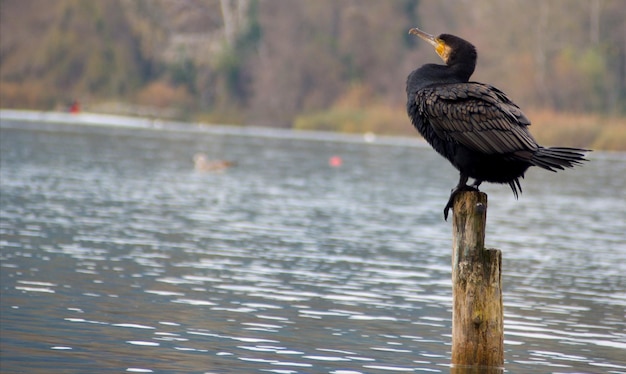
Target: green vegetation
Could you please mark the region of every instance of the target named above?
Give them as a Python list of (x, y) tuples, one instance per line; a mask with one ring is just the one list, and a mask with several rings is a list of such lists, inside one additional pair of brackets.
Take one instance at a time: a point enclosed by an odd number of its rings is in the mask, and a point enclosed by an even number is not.
[(132, 108), (152, 108), (152, 115), (187, 120), (341, 131), (415, 135), (404, 109), (406, 76), (412, 69), (426, 62), (440, 62), (430, 48), (416, 42), (406, 31), (416, 25), (433, 33), (448, 32), (464, 36), (478, 47), (480, 61), (474, 78), (505, 90), (533, 119), (533, 131), (539, 140), (596, 148), (626, 150), (624, 123), (626, 115), (626, 35), (621, 32), (626, 13), (622, 0), (554, 0), (531, 6), (524, 0), (501, 2), (477, 0), (471, 2), (348, 0), (291, 1), (271, 0), (191, 1), (147, 0), (0, 0), (0, 107), (62, 110), (76, 98), (85, 110), (108, 111), (123, 107), (126, 114), (133, 113)]
[[(532, 121), (531, 132), (540, 143), (547, 146), (552, 145), (583, 147), (599, 150), (626, 151), (626, 118), (620, 117), (608, 117), (590, 114), (568, 114), (552, 111), (533, 111), (526, 113)], [(294, 129), (309, 130), (333, 131), (348, 133), (365, 133), (370, 132), (380, 134), (412, 136), (416, 134), (402, 107), (389, 107), (376, 105), (368, 108), (344, 108), (334, 107), (328, 110), (296, 117), (294, 124)]]
[(369, 132), (381, 134), (398, 135), (415, 135), (402, 108), (393, 108), (377, 105), (376, 107), (370, 108), (351, 109), (345, 108), (334, 108), (308, 115), (301, 115), (295, 118), (294, 125), (294, 129), (333, 131), (349, 133), (364, 133)]
[(295, 118), (293, 128), (303, 130), (313, 130), (334, 131), (348, 133), (373, 133), (393, 135), (416, 135), (415, 131), (411, 126), (404, 107), (395, 105), (384, 105), (381, 100), (376, 98), (371, 89), (366, 85), (355, 84), (327, 110), (319, 111), (313, 113), (299, 115)]
[(622, 151), (626, 150), (626, 117), (605, 116), (590, 114), (576, 114), (572, 113), (568, 114), (547, 110), (531, 111), (526, 113), (532, 122), (531, 131), (538, 141), (546, 146), (557, 145), (581, 147), (586, 147), (597, 150), (605, 150)]

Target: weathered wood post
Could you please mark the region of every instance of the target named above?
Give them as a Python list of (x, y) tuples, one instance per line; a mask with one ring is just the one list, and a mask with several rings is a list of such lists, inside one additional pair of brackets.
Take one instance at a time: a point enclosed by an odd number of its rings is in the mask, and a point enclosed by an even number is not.
[(453, 305), (452, 341), (452, 373), (474, 373), (503, 372), (504, 359), (502, 286), (501, 277), (501, 251), (496, 249), (484, 249), (486, 223), (487, 197), (485, 193), (475, 191), (461, 192), (455, 199), (453, 207), (453, 246), (452, 269)]

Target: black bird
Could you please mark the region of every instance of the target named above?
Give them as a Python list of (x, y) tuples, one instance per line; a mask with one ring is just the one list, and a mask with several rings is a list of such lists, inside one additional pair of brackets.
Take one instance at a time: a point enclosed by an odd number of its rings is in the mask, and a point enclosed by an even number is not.
[[(562, 147), (547, 148), (539, 146), (528, 130), (530, 122), (518, 106), (509, 99), (505, 93), (490, 85), (468, 81), (475, 70), (477, 55), (476, 48), (464, 39), (450, 34), (441, 34), (437, 38), (413, 27), (409, 33), (420, 37), (432, 45), (446, 65), (426, 64), (410, 73), (407, 79), (407, 112), (413, 124), (428, 143), (439, 153), (450, 161), (460, 172), (459, 184), (453, 189), (444, 210), (444, 217), (446, 221), (456, 195), (462, 190), (477, 190), (481, 182), (508, 183), (517, 199), (522, 190), (519, 180), (530, 166), (537, 166), (554, 172), (577, 165), (586, 160), (584, 156), (585, 149)], [(476, 180), (471, 186), (466, 185), (470, 177)]]

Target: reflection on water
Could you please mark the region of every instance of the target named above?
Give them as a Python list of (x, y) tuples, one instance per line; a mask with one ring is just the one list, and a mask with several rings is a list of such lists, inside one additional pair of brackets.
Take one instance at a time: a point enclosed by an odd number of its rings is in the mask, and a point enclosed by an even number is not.
[[(442, 208), (456, 179), (455, 171), (430, 149), (404, 143), (370, 144), (344, 137), (309, 139), (285, 136), (244, 136), (209, 131), (183, 132), (67, 128), (17, 130), (3, 122), (0, 163), (2, 320), (2, 372), (44, 372), (53, 366), (66, 373), (110, 370), (114, 372), (303, 373), (339, 373), (449, 372), (451, 318), (450, 225), (442, 220)], [(506, 372), (626, 373), (626, 241), (626, 156), (596, 152), (586, 167), (557, 175), (532, 170), (523, 182), (524, 193), (517, 202), (505, 186), (485, 186), (490, 198), (487, 245), (503, 249)], [(194, 173), (191, 157), (200, 150), (212, 158), (236, 160), (238, 165), (220, 173)], [(328, 158), (340, 154), (343, 165), (329, 168)]]

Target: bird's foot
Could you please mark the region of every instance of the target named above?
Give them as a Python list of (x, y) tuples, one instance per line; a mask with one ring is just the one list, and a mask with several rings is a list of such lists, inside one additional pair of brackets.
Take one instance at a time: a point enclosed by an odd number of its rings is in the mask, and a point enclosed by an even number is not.
[(460, 192), (467, 191), (480, 191), (477, 187), (479, 186), (475, 184), (471, 186), (465, 185), (458, 186), (453, 189), (452, 190), (448, 201), (444, 209), (444, 220), (447, 221), (449, 210), (453, 208), (454, 201), (456, 197)]

